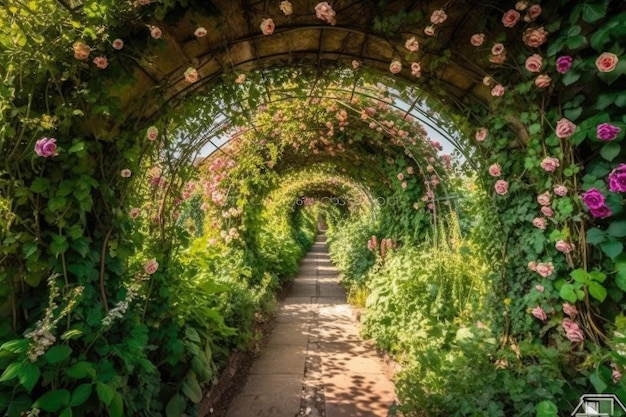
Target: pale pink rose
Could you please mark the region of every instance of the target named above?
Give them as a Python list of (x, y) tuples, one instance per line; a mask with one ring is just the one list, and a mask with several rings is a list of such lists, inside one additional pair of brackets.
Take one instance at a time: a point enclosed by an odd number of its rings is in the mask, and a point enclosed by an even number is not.
[(555, 130), (556, 136), (562, 139), (567, 138), (573, 135), (576, 129), (576, 125), (567, 119), (562, 117), (558, 122)]
[(246, 78), (246, 74), (245, 74), (241, 73), (243, 74), (238, 74), (237, 78), (235, 79), (235, 83), (239, 84), (243, 84), (245, 81), (247, 77)]
[(501, 169), (500, 165), (496, 163), (497, 164), (492, 164), (489, 168), (489, 174), (494, 177), (497, 177), (501, 175)]
[(112, 45), (113, 49), (117, 50), (121, 50), (124, 46), (124, 43), (122, 39), (118, 38), (112, 42)]
[(573, 322), (570, 318), (564, 318), (562, 325), (566, 333), (566, 337), (572, 342), (576, 343), (584, 341), (584, 334), (577, 323)]
[(282, 0), (279, 6), (279, 9), (283, 12), (285, 16), (288, 16), (292, 14), (293, 12), (293, 6), (291, 2), (287, 0)]
[(546, 321), (547, 320), (547, 316), (544, 310), (539, 306), (536, 306), (532, 311), (533, 316), (538, 319), (542, 321)]
[(505, 88), (502, 85), (498, 84), (492, 88), (491, 93), (492, 96), (497, 97), (503, 96), (505, 92)]
[(419, 63), (415, 62), (414, 61), (411, 65), (411, 74), (416, 77), (420, 77), (421, 75), (421, 67)]
[(98, 56), (93, 59), (93, 63), (95, 64), (97, 68), (102, 69), (106, 69), (108, 65), (108, 61), (106, 57), (102, 56)]
[(392, 74), (396, 74), (400, 72), (402, 69), (402, 65), (400, 61), (396, 60), (395, 60), (393, 61), (392, 61), (389, 67), (389, 69)]
[(536, 271), (537, 263), (534, 261), (530, 261), (527, 266), (530, 271)]
[(129, 215), (132, 219), (134, 219), (138, 217), (140, 213), (140, 209), (136, 207), (135, 207), (130, 210)]
[(155, 39), (160, 39), (162, 35), (162, 31), (159, 27), (155, 26), (149, 26), (150, 30), (151, 37)]
[(547, 217), (553, 217), (554, 213), (554, 212), (551, 207), (546, 206), (542, 206), (540, 210), (543, 215)]
[(404, 174), (402, 173), (398, 173), (397, 176), (398, 180), (400, 180), (400, 181), (404, 180)]
[(614, 383), (618, 383), (622, 378), (622, 375), (620, 371), (616, 369), (615, 368), (612, 372), (612, 379)]
[(544, 292), (545, 288), (543, 285), (538, 284), (538, 285), (535, 286), (535, 289), (540, 292)]
[(447, 18), (447, 15), (443, 9), (438, 9), (440, 10), (435, 10), (431, 15), (430, 20), (432, 24), (440, 24), (444, 22)]
[(122, 169), (120, 172), (121, 177), (125, 178), (129, 178), (132, 174), (131, 170), (129, 169)]
[(497, 194), (502, 195), (506, 195), (508, 191), (508, 187), (509, 185), (507, 181), (503, 180), (499, 180), (494, 184), (494, 188)]
[(502, 64), (506, 61), (507, 57), (507, 55), (506, 51), (505, 51), (498, 55), (494, 55), (490, 56), (489, 61), (490, 62), (496, 64)]
[(546, 263), (538, 263), (536, 268), (536, 272), (540, 274), (541, 276), (545, 278), (551, 276), (554, 271), (554, 267), (551, 261)]
[(206, 36), (208, 32), (204, 27), (199, 27), (194, 31), (194, 35), (198, 38), (200, 38)]
[(543, 64), (543, 60), (540, 54), (533, 54), (526, 59), (525, 63), (525, 67), (528, 71), (533, 72), (540, 72), (541, 69)]
[(336, 13), (333, 9), (328, 2), (321, 2), (316, 5), (315, 9), (317, 18), (327, 22), (332, 25), (337, 24), (335, 19)]
[(487, 75), (487, 76), (484, 77), (482, 81), (483, 85), (489, 87), (494, 81), (492, 77)]
[(614, 70), (619, 60), (615, 54), (607, 52), (604, 52), (597, 58), (595, 62), (597, 69), (601, 72), (610, 72)]
[(484, 42), (485, 38), (485, 34), (483, 33), (478, 33), (473, 35), (472, 35), (470, 39), (470, 43), (474, 46), (477, 47), (481, 46)]
[(551, 79), (547, 74), (539, 74), (533, 83), (539, 88), (546, 88), (550, 86), (552, 80)]
[(404, 189), (408, 188), (407, 187), (407, 183), (408, 182), (404, 181), (401, 183), (401, 188)]
[(527, 0), (520, 0), (516, 2), (515, 9), (519, 11), (525, 11), (528, 6), (529, 5)]
[(546, 219), (545, 219), (541, 217), (535, 217), (532, 222), (534, 226), (540, 229), (545, 230), (545, 229), (547, 225)]
[(578, 313), (577, 307), (568, 303), (564, 303), (563, 305), (562, 303), (563, 311), (563, 312), (569, 316), (570, 318), (574, 319)]
[(570, 253), (573, 249), (573, 245), (563, 240), (558, 240), (555, 244), (555, 248), (559, 251), (563, 253)]
[(407, 172), (410, 176), (411, 175), (414, 173), (414, 168), (412, 166), (408, 166), (410, 167), (407, 167)]
[(430, 26), (425, 27), (424, 32), (427, 36), (433, 36), (435, 34), (435, 30), (434, 26), (430, 25)]
[(155, 259), (151, 259), (144, 264), (144, 271), (149, 275), (150, 275), (154, 274), (157, 270), (159, 265), (158, 263)]
[(550, 196), (550, 192), (546, 191), (546, 192), (537, 196), (537, 203), (541, 204), (543, 206), (549, 206), (552, 200)]
[(194, 83), (199, 80), (199, 75), (196, 69), (190, 67), (185, 71), (184, 76), (184, 78), (186, 82), (190, 83)]
[(476, 141), (481, 142), (485, 140), (487, 138), (488, 134), (488, 129), (481, 127), (476, 132), (475, 137)]
[(523, 37), (523, 42), (527, 45), (535, 48), (543, 45), (546, 41), (548, 33), (542, 26), (538, 28), (529, 28), (524, 32)]
[(358, 69), (360, 66), (361, 65), (359, 61), (357, 60), (353, 60), (352, 62), (352, 66), (354, 70)]
[(274, 32), (275, 28), (275, 25), (272, 18), (264, 18), (261, 23), (260, 26), (261, 32), (265, 35), (270, 35)]
[(158, 128), (155, 126), (150, 126), (147, 130), (146, 137), (148, 140), (153, 141), (157, 139), (158, 135)]
[(553, 189), (554, 193), (559, 196), (563, 197), (563, 196), (567, 195), (568, 191), (568, 189), (566, 186), (562, 185), (555, 185)]
[(552, 172), (556, 170), (560, 165), (560, 163), (558, 159), (553, 157), (545, 157), (540, 164), (540, 166), (547, 172)]
[(75, 59), (80, 60), (84, 60), (88, 58), (91, 51), (91, 48), (82, 42), (75, 42), (73, 45), (73, 50)]
[(504, 13), (504, 14), (501, 20), (504, 26), (508, 28), (514, 27), (515, 25), (519, 20), (521, 16), (519, 12), (515, 10), (511, 9)]
[(482, 321), (478, 320), (476, 323), (476, 327), (480, 329), (484, 329), (486, 327)]
[(413, 36), (405, 42), (405, 46), (409, 51), (414, 52), (418, 50), (419, 48), (419, 43), (417, 39)]
[(505, 52), (505, 48), (503, 44), (501, 43), (495, 43), (492, 47), (491, 51), (492, 55), (499, 55)]

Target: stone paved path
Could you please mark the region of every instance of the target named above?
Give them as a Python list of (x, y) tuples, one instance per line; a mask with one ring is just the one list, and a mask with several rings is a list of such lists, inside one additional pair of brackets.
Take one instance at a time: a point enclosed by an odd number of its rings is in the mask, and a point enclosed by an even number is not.
[(372, 344), (361, 339), (343, 290), (338, 284), (337, 270), (330, 262), (324, 235), (319, 235), (313, 247), (301, 264), (301, 268), (287, 296), (280, 304), (277, 312), (276, 325), (270, 336), (269, 341), (253, 365), (242, 391), (233, 400), (226, 417), (384, 417), (388, 415), (390, 406), (394, 400), (394, 385), (384, 376), (381, 363)]

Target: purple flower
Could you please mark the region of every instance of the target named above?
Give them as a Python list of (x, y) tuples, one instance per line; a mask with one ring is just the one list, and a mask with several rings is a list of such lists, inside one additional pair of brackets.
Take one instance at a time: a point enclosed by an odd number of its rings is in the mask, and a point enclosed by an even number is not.
[(556, 68), (559, 73), (563, 74), (567, 72), (571, 67), (573, 62), (573, 58), (570, 56), (562, 56), (557, 59), (556, 64)]
[(35, 150), (36, 154), (42, 157), (46, 158), (52, 156), (58, 155), (56, 141), (56, 139), (43, 137), (36, 142), (34, 150)]
[(608, 217), (612, 215), (612, 211), (608, 206), (604, 205), (598, 208), (592, 209), (590, 209), (590, 212), (594, 218), (604, 218)]
[(599, 209), (605, 205), (605, 197), (599, 190), (595, 188), (590, 188), (587, 192), (583, 193), (582, 197), (583, 201), (587, 206), (590, 210)]
[(607, 141), (611, 141), (615, 139), (618, 135), (621, 130), (619, 127), (612, 125), (608, 123), (603, 123), (597, 126), (597, 137), (602, 140)]
[(615, 192), (626, 192), (626, 164), (620, 164), (610, 173), (608, 177), (609, 183), (609, 187), (610, 191)]

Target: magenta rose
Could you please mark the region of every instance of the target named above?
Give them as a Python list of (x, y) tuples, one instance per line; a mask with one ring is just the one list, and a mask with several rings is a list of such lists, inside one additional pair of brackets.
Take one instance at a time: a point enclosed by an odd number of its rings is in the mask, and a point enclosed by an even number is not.
[(603, 123), (597, 126), (597, 137), (602, 140), (607, 141), (611, 141), (615, 139), (618, 135), (621, 130), (620, 128), (609, 123)]
[(626, 164), (620, 164), (610, 173), (608, 177), (609, 183), (609, 187), (610, 191), (615, 192), (626, 192)]
[(571, 67), (573, 62), (573, 58), (570, 56), (562, 56), (557, 59), (556, 64), (556, 68), (559, 73), (563, 74), (567, 72)]
[(56, 142), (56, 138), (49, 138), (43, 137), (36, 142), (34, 150), (35, 150), (36, 154), (40, 156), (45, 158), (58, 155)]
[(605, 205), (600, 207), (596, 209), (590, 209), (590, 213), (596, 218), (604, 218), (608, 217), (612, 215), (612, 211), (609, 207)]
[(605, 197), (600, 191), (595, 188), (592, 188), (582, 194), (582, 198), (584, 203), (590, 210), (599, 209), (605, 205)]

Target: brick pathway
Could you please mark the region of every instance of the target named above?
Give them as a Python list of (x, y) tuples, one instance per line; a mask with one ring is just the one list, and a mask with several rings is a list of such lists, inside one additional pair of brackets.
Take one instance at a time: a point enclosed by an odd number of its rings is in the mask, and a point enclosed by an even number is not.
[(276, 325), (270, 336), (269, 341), (253, 365), (245, 385), (242, 390), (233, 400), (226, 417), (384, 417), (388, 415), (390, 406), (394, 400), (394, 385), (384, 376), (381, 362), (372, 344), (359, 338), (358, 323), (354, 321), (352, 311), (346, 300), (344, 291), (338, 284), (337, 270), (330, 262), (324, 235), (320, 235), (302, 263), (300, 271), (286, 297), (280, 304), (277, 312)]

